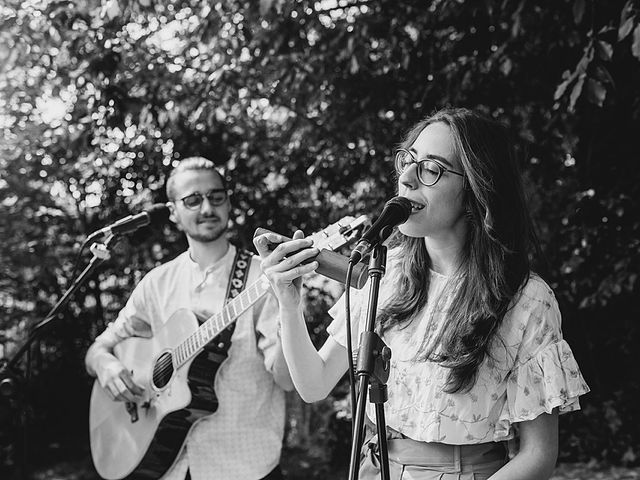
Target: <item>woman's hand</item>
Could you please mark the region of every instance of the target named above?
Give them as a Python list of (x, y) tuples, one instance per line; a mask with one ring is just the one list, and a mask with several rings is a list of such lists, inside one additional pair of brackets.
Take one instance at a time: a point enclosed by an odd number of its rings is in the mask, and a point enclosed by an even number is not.
[(270, 232), (255, 237), (253, 241), (256, 248), (262, 259), (261, 268), (263, 272), (268, 279), (280, 304), (280, 310), (298, 310), (301, 303), (301, 294), (302, 276), (312, 272), (318, 267), (318, 261), (309, 261), (319, 254), (319, 249), (312, 247), (312, 239), (305, 239), (302, 231), (296, 231), (292, 240), (276, 233)]

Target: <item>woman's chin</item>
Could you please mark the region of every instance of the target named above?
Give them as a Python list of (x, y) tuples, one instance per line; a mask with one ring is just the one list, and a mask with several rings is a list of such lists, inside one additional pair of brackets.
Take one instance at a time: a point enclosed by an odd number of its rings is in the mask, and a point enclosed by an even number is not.
[(427, 233), (423, 225), (414, 225), (406, 223), (399, 225), (398, 230), (405, 236), (418, 238), (421, 237), (426, 237)]

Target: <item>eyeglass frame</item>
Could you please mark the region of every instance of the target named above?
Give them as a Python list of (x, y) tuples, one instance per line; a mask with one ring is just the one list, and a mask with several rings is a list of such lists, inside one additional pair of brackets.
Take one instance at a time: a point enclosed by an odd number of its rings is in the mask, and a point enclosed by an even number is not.
[[(229, 196), (227, 190), (224, 188), (216, 188), (210, 190), (204, 194), (200, 192), (194, 192), (174, 201), (177, 202), (181, 202), (184, 207), (189, 210), (194, 211), (202, 207), (205, 199), (209, 202), (211, 206), (219, 206), (224, 204), (227, 200)], [(194, 196), (200, 197), (200, 202), (196, 205), (192, 207), (187, 206), (184, 201), (186, 199)], [(215, 203), (211, 201), (210, 196), (213, 193), (218, 193), (220, 192), (224, 193), (224, 198), (220, 203)]]
[[(427, 158), (418, 160), (416, 155), (408, 149), (400, 148), (396, 150), (394, 157), (394, 166), (396, 171), (400, 176), (412, 164), (416, 164), (418, 171), (417, 178), (420, 183), (425, 186), (432, 186), (437, 183), (445, 172), (453, 173), (466, 179), (464, 174), (448, 168), (440, 161), (434, 158)], [(419, 174), (420, 166), (423, 162), (432, 162), (436, 164), (440, 170), (438, 175), (433, 183), (427, 184), (421, 178)], [(401, 153), (405, 153), (409, 155), (412, 160), (402, 171), (398, 168), (398, 155)]]

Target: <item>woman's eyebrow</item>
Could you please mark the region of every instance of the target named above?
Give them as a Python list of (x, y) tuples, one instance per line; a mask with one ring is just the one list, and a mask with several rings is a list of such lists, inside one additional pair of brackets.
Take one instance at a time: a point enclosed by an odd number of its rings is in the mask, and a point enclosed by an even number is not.
[(409, 150), (414, 153), (418, 161), (423, 160), (436, 160), (444, 164), (449, 167), (454, 168), (454, 166), (450, 161), (443, 157), (435, 154), (428, 154), (423, 157), (418, 157), (418, 155), (417, 151), (413, 148)]

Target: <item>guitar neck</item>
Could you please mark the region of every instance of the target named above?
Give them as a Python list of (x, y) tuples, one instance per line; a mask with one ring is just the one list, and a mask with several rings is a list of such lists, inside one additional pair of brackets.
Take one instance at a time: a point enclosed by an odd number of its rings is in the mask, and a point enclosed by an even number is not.
[(174, 358), (176, 362), (176, 367), (179, 367), (196, 354), (227, 327), (237, 320), (241, 314), (247, 310), (269, 291), (270, 286), (264, 274), (255, 282), (231, 300), (223, 307), (222, 311), (215, 314), (202, 323), (197, 330), (184, 340), (174, 351)]

